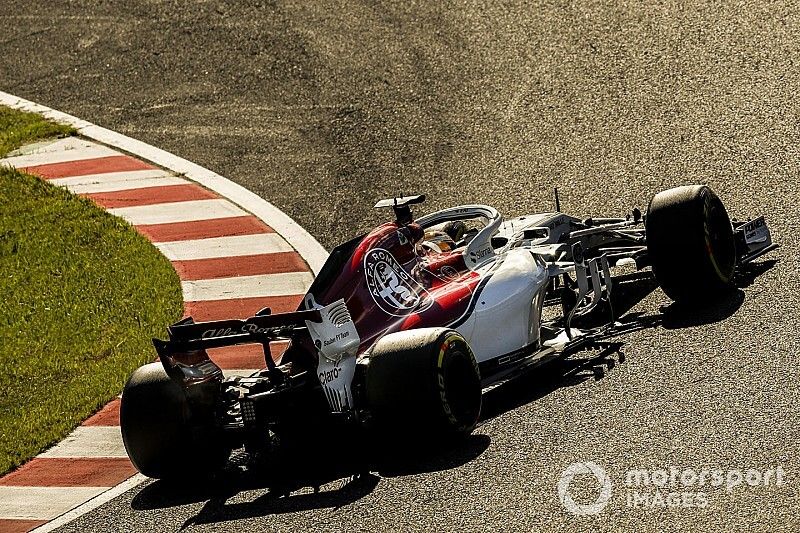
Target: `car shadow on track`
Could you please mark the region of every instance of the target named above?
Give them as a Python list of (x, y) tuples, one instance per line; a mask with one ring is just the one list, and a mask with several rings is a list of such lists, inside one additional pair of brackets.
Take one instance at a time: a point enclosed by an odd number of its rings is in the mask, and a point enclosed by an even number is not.
[[(744, 302), (745, 296), (743, 289), (752, 285), (756, 278), (775, 266), (779, 260), (766, 260), (756, 263), (750, 263), (738, 268), (733, 281), (734, 289), (718, 298), (708, 301), (705, 305), (696, 303), (690, 304), (681, 304), (674, 302), (660, 308), (659, 313), (647, 315), (641, 312), (629, 312), (634, 306), (651, 292), (657, 288), (657, 283), (649, 272), (636, 273), (616, 280), (621, 294), (615, 295), (615, 309), (619, 309), (618, 314), (622, 315), (619, 322), (624, 326), (620, 329), (622, 333), (661, 326), (667, 329), (678, 329), (710, 324), (724, 320), (735, 314)], [(628, 285), (625, 282), (635, 282)]]
[(561, 388), (575, 386), (592, 379), (599, 379), (593, 370), (596, 365), (614, 366), (623, 355), (621, 342), (609, 342), (602, 345), (599, 349), (587, 351), (589, 355), (581, 357), (573, 356), (567, 359), (555, 361), (504, 385), (488, 393), (484, 397), (479, 425), (502, 414), (535, 401)]
[[(339, 446), (327, 446), (323, 443), (314, 450), (310, 449), (283, 459), (269, 467), (255, 468), (244, 453), (235, 454), (225, 472), (220, 476), (207, 482), (175, 483), (156, 481), (145, 486), (132, 500), (132, 508), (136, 510), (152, 510), (199, 503), (204, 504), (198, 513), (185, 522), (184, 528), (192, 525), (215, 523), (267, 515), (300, 512), (315, 509), (337, 509), (357, 501), (371, 493), (384, 478), (440, 471), (458, 467), (471, 461), (483, 453), (491, 442), (489, 436), (474, 434), (456, 445), (447, 447), (408, 448), (367, 439), (358, 446), (348, 446), (345, 441)], [(243, 501), (238, 495), (248, 491), (258, 491), (258, 495), (253, 500)], [(318, 457), (309, 457), (308, 453), (323, 454), (326, 460), (321, 462)]]

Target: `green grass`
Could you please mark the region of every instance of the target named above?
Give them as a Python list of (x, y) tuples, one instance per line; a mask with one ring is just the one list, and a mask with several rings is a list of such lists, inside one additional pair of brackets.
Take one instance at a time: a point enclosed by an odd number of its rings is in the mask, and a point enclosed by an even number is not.
[(72, 135), (76, 132), (72, 127), (47, 121), (37, 114), (17, 111), (4, 106), (0, 106), (0, 158), (5, 156), (9, 152), (29, 143), (48, 138), (58, 136)]
[[(6, 472), (63, 438), (79, 423), (120, 392), (128, 375), (138, 366), (155, 358), (149, 338), (163, 335), (165, 326), (181, 316), (182, 304), (180, 281), (168, 261), (147, 241), (122, 220), (107, 214), (92, 203), (39, 179), (10, 169), (0, 169), (0, 392), (0, 473)], [(69, 133), (59, 129), (50, 130), (29, 117), (16, 119), (0, 107), (0, 139), (4, 147), (15, 146), (27, 139), (21, 132), (1, 130), (13, 124), (39, 138), (46, 132)]]

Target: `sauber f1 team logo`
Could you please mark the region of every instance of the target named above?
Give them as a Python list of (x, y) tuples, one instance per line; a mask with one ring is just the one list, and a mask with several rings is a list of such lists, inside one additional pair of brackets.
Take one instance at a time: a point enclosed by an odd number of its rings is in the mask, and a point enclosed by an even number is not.
[(364, 258), (364, 268), (367, 286), (371, 296), (377, 305), (386, 313), (397, 316), (403, 316), (412, 312), (418, 312), (424, 310), (432, 304), (426, 290), (410, 276), (386, 249), (376, 248), (367, 253)]

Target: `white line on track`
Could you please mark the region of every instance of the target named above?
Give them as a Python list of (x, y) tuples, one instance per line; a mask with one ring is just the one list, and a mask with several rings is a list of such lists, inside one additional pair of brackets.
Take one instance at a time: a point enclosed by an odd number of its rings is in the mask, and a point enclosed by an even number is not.
[(222, 199), (210, 199), (181, 202), (175, 202), (141, 206), (127, 207), (108, 209), (109, 213), (119, 216), (134, 225), (160, 224), (195, 221), (243, 216), (247, 213), (229, 201)]
[(69, 137), (50, 144), (35, 153), (10, 157), (2, 160), (2, 164), (17, 167), (17, 168), (75, 161), (104, 157), (122, 155), (117, 151), (102, 145), (90, 144), (83, 140), (73, 137)]
[(255, 297), (301, 295), (305, 293), (313, 280), (313, 276), (307, 272), (286, 273), (249, 276), (241, 276), (234, 278), (226, 278), (181, 282), (185, 301), (196, 301), (219, 300)]
[(0, 486), (0, 517), (10, 519), (49, 520), (55, 518), (76, 506), (108, 490), (108, 487), (35, 487), (13, 486)]
[(78, 150), (84, 148), (89, 148), (98, 144), (85, 138), (72, 136), (60, 139), (48, 139), (23, 146), (15, 150), (11, 151), (8, 155), (10, 157), (22, 156), (55, 152), (60, 152), (66, 150)]
[(74, 136), (62, 138), (51, 138), (25, 145), (15, 150), (9, 152), (8, 156), (11, 157), (58, 152), (66, 150), (73, 150), (92, 147), (98, 144), (88, 139)]
[(82, 457), (101, 458), (110, 458), (127, 457), (119, 426), (79, 426), (65, 439), (53, 447), (38, 456), (45, 458), (78, 458)]
[(292, 252), (292, 247), (281, 237), (275, 233), (265, 233), (261, 234), (234, 236), (158, 243), (154, 244), (167, 258), (173, 261), (218, 258), (251, 255), (266, 254), (278, 252)]
[(48, 180), (49, 183), (65, 187), (73, 193), (78, 194), (110, 192), (160, 186), (178, 185), (190, 183), (186, 180), (173, 175), (167, 171), (159, 170), (141, 170), (137, 171), (126, 171), (53, 179)]

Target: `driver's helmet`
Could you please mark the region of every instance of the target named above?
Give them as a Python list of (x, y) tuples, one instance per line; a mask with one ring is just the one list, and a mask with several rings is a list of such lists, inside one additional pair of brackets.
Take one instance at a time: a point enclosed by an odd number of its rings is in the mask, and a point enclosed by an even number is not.
[(440, 253), (449, 252), (457, 248), (467, 229), (466, 225), (462, 220), (447, 222), (441, 229), (431, 229), (426, 231), (421, 244), (422, 248), (429, 253)]

